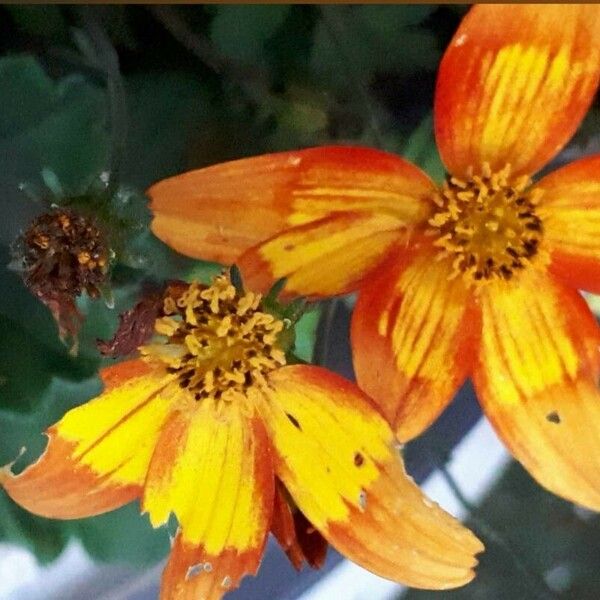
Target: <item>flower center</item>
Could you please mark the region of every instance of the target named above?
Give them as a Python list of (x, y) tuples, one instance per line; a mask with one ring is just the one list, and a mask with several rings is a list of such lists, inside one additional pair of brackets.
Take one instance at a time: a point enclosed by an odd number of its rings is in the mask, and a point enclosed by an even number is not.
[(470, 281), (481, 283), (498, 278), (509, 280), (517, 270), (523, 269), (537, 253), (543, 232), (542, 223), (535, 211), (540, 196), (533, 190), (528, 190), (531, 180), (526, 176), (511, 178), (509, 165), (497, 173), (492, 173), (486, 162), (480, 175), (471, 175), (464, 181), (454, 177), (448, 178), (434, 199), (435, 212), (428, 222), (434, 229), (430, 232), (438, 237), (433, 244), (440, 249), (440, 259), (449, 258), (453, 261), (451, 278), (461, 275)]
[(209, 399), (231, 401), (240, 396), (244, 396), (250, 387), (267, 385), (265, 375), (286, 363), (285, 354), (278, 344), (278, 335), (284, 328), (284, 323), (268, 313), (259, 311), (261, 296), (250, 292), (240, 295), (227, 276), (219, 275), (209, 287), (193, 283), (189, 285), (171, 286), (164, 297), (162, 315), (155, 321), (155, 331), (160, 337), (156, 342), (142, 347), (140, 352), (150, 360), (160, 360), (167, 364), (168, 372), (177, 373), (180, 386), (191, 391), (196, 400)]

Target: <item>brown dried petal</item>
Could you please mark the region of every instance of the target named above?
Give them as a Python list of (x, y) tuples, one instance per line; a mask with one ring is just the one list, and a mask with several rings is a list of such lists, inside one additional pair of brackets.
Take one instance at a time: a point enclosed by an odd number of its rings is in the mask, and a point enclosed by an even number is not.
[(132, 308), (119, 316), (119, 326), (113, 338), (107, 342), (98, 340), (97, 347), (103, 355), (113, 357), (128, 355), (136, 351), (139, 346), (144, 344), (154, 333), (154, 324), (162, 308), (163, 292), (152, 292), (145, 297)]

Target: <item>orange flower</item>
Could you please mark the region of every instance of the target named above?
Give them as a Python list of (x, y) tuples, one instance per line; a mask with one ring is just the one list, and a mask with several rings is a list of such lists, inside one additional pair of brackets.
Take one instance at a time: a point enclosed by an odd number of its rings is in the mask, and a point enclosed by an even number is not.
[(321, 535), (342, 553), (379, 575), (417, 587), (440, 589), (460, 586), (471, 580), (481, 542), (449, 515), (427, 500), (404, 472), (390, 426), (356, 386), (319, 367), (285, 364), (285, 322), (265, 311), (258, 294), (237, 292), (227, 277), (219, 275), (210, 287), (188, 284), (170, 285), (162, 299), (154, 328), (159, 337), (140, 347), (141, 357), (103, 370), (104, 394), (70, 412), (48, 430), (49, 445), (39, 460), (16, 477), (5, 467), (1, 483), (12, 498), (31, 512), (53, 518), (78, 518), (106, 512), (138, 498), (154, 527), (165, 524), (173, 513), (180, 526), (162, 579), (161, 599), (217, 599), (236, 586), (245, 574), (257, 572), (269, 530), (273, 532), (296, 567), (306, 560), (315, 567), (323, 562), (326, 545)]
[(319, 297), (360, 290), (351, 330), (358, 383), (377, 401), (403, 442), (419, 434), (438, 416), (467, 377), (471, 377), (486, 414), (513, 454), (541, 484), (559, 495), (600, 510), (600, 329), (576, 289), (600, 292), (600, 155), (579, 160), (531, 184), (530, 176), (554, 157), (574, 133), (597, 91), (600, 66), (600, 10), (594, 5), (485, 5), (473, 7), (460, 25), (441, 63), (436, 90), (435, 129), (439, 150), (450, 175), (440, 189), (421, 170), (395, 156), (366, 148), (329, 147), (257, 157), (194, 171), (152, 186), (153, 232), (175, 249), (192, 256), (238, 264), (253, 284), (261, 286), (273, 278), (287, 277), (287, 292)]

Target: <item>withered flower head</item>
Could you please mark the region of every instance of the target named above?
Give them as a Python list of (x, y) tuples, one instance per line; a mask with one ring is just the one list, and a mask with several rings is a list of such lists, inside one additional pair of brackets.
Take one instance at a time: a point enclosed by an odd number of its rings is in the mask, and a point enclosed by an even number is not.
[(25, 284), (33, 294), (48, 306), (57, 321), (61, 338), (69, 336), (74, 339), (81, 323), (81, 316), (75, 305), (75, 299), (84, 292), (94, 299), (100, 295), (100, 289), (107, 277), (109, 262), (109, 249), (102, 232), (90, 218), (64, 208), (56, 208), (37, 217), (32, 221), (29, 227), (17, 241), (14, 253)]

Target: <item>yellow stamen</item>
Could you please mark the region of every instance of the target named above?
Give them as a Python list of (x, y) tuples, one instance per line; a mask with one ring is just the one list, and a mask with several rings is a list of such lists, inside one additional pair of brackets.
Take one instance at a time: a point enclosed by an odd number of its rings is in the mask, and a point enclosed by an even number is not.
[(180, 387), (190, 390), (196, 400), (208, 400), (219, 403), (230, 402), (246, 397), (249, 389), (267, 385), (267, 372), (286, 364), (285, 353), (278, 345), (278, 335), (284, 328), (283, 322), (272, 315), (260, 310), (261, 295), (249, 292), (240, 297), (228, 277), (223, 275), (215, 278), (212, 285), (208, 287), (193, 283), (182, 290), (176, 287), (170, 288), (163, 302), (163, 314), (155, 321), (155, 332), (164, 338), (162, 343), (150, 344), (141, 348), (142, 355), (149, 361), (159, 360), (165, 363), (170, 371), (178, 374)]
[(531, 264), (531, 259), (539, 253), (539, 245), (543, 232), (542, 222), (534, 211), (539, 199), (539, 192), (528, 190), (531, 181), (525, 176), (511, 179), (511, 170), (509, 165), (494, 174), (485, 162), (479, 175), (470, 170), (465, 181), (452, 177), (445, 182), (440, 191), (432, 200), (433, 211), (428, 223), (434, 229), (427, 232), (438, 237), (432, 244), (440, 250), (438, 259), (451, 259), (451, 279), (461, 275), (467, 282), (480, 284), (497, 278), (509, 280), (515, 272)]

